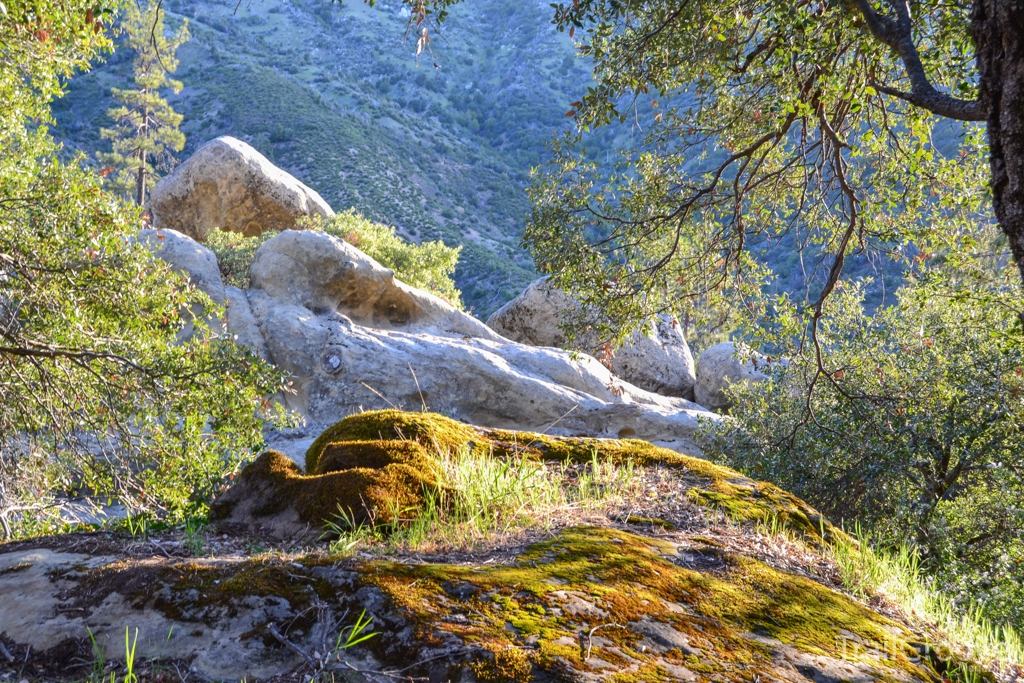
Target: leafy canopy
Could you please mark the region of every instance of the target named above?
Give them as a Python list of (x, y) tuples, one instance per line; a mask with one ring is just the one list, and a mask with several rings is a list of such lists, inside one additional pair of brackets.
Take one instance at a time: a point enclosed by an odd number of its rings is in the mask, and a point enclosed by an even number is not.
[[(102, 189), (96, 176), (82, 167), (82, 157), (64, 164), (48, 131), (50, 100), (62, 94), (62, 81), (113, 47), (104, 29), (116, 7), (98, 13), (91, 2), (68, 0), (8, 2), (0, 14), (0, 102), (0, 270), (0, 526), (5, 536), (36, 529), (73, 498), (94, 502), (116, 497), (130, 510), (174, 519), (203, 506), (228, 474), (261, 443), (263, 419), (269, 410), (263, 398), (283, 387), (281, 375), (221, 334), (216, 321), (222, 310), (152, 254), (150, 247), (136, 238), (141, 222), (138, 211)], [(195, 321), (197, 332), (188, 339), (181, 336), (191, 305), (203, 306), (216, 324)]]
[(808, 352), (806, 325), (797, 307), (785, 296), (771, 303), (772, 326), (760, 325), (752, 333), (762, 344), (789, 359), (788, 364), (776, 364), (768, 382), (731, 388), (735, 421), (712, 441), (708, 453), (759, 478), (769, 479), (803, 497), (837, 521), (860, 522), (882, 539), (908, 540), (921, 553), (930, 573), (938, 577), (945, 592), (962, 604), (981, 603), (989, 616), (1019, 624), (1024, 617), (1024, 596), (1019, 579), (1024, 556), (1024, 442), (1024, 337), (1016, 311), (1019, 304), (1016, 269), (1003, 252), (984, 240), (969, 239), (951, 254), (918, 265), (897, 293), (898, 304), (868, 314), (863, 304), (863, 286), (841, 287), (833, 296), (817, 333), (831, 372), (823, 379), (814, 353)]
[[(818, 281), (809, 312), (816, 320), (850, 253), (901, 257), (948, 246), (950, 237), (973, 230), (985, 195), (982, 129), (939, 120), (929, 111), (881, 93), (879, 83), (905, 83), (905, 64), (866, 29), (862, 14), (849, 4), (763, 0), (700, 2), (583, 0), (554, 9), (559, 29), (581, 30), (579, 51), (594, 61), (596, 82), (573, 107), (577, 131), (556, 142), (554, 161), (537, 176), (532, 192), (535, 209), (524, 239), (540, 266), (580, 298), (606, 310), (613, 320), (605, 332), (618, 337), (647, 311), (668, 309), (683, 315), (729, 284), (760, 284), (765, 277), (755, 269), (752, 251), (788, 238), (814, 247), (813, 279)], [(973, 91), (966, 11), (937, 2), (916, 2), (914, 7), (922, 59), (933, 81), (946, 90), (970, 95)], [(623, 151), (612, 169), (589, 162), (577, 151), (592, 129), (627, 121), (645, 129), (640, 143)]]

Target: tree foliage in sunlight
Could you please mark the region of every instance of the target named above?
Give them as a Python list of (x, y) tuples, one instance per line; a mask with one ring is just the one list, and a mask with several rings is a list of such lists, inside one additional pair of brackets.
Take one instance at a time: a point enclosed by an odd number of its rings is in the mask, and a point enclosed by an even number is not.
[(897, 294), (898, 304), (868, 314), (863, 307), (863, 287), (842, 287), (834, 294), (817, 336), (827, 361), (827, 372), (818, 366), (805, 320), (787, 296), (771, 302), (771, 325), (758, 324), (751, 334), (789, 362), (775, 365), (769, 382), (731, 387), (736, 421), (714, 439), (711, 454), (756, 477), (773, 481), (807, 499), (836, 521), (863, 523), (874, 535), (918, 548), (927, 569), (961, 605), (979, 602), (990, 616), (1019, 623), (1024, 617), (1024, 595), (1019, 578), (1024, 570), (1024, 385), (1024, 330), (1017, 314), (1020, 298), (1017, 273), (1005, 251), (991, 251), (992, 243), (971, 239), (962, 241), (955, 252), (920, 263)]
[(280, 374), (212, 328), (201, 329), (188, 340), (180, 337), (190, 305), (202, 304), (214, 318), (222, 311), (135, 238), (141, 222), (138, 210), (101, 188), (99, 178), (81, 165), (82, 157), (64, 164), (48, 131), (50, 101), (62, 94), (62, 81), (113, 47), (105, 29), (118, 6), (96, 11), (94, 3), (74, 0), (6, 1), (0, 17), (0, 102), (0, 270), (0, 526), (5, 537), (51, 523), (62, 502), (77, 498), (92, 501), (116, 498), (130, 510), (174, 519), (204, 505), (229, 473), (261, 443), (263, 419), (269, 410), (264, 398), (282, 387)]

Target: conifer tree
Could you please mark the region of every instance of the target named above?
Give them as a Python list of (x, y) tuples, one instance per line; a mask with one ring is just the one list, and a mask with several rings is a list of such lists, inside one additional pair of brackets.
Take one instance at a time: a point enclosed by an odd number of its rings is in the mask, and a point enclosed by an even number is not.
[(182, 83), (167, 77), (177, 69), (176, 49), (190, 38), (186, 19), (176, 33), (169, 36), (165, 32), (164, 13), (159, 3), (148, 0), (143, 11), (134, 3), (128, 3), (122, 21), (122, 28), (127, 38), (127, 47), (134, 52), (134, 89), (112, 88), (113, 97), (122, 105), (108, 110), (108, 116), (115, 121), (115, 127), (101, 130), (102, 137), (112, 142), (112, 151), (98, 156), (112, 171), (111, 184), (115, 189), (135, 198), (139, 206), (145, 203), (147, 191), (158, 179), (158, 171), (168, 169), (174, 161), (173, 153), (184, 148), (185, 136), (178, 130), (183, 117), (174, 111), (160, 92), (168, 88), (177, 94), (183, 88)]

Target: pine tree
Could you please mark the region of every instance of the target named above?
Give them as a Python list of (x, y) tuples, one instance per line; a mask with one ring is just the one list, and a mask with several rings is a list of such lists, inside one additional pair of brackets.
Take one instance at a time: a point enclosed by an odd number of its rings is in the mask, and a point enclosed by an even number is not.
[(127, 3), (121, 26), (127, 37), (127, 45), (134, 53), (134, 89), (112, 88), (113, 97), (123, 105), (108, 110), (108, 116), (115, 121), (115, 127), (101, 130), (102, 137), (112, 142), (112, 152), (98, 154), (101, 162), (109, 166), (113, 174), (109, 181), (113, 188), (135, 198), (139, 206), (145, 203), (147, 191), (158, 179), (158, 170), (168, 170), (174, 161), (173, 153), (184, 148), (185, 136), (178, 130), (183, 117), (175, 111), (161, 95), (161, 91), (169, 88), (177, 94), (183, 87), (181, 82), (167, 77), (177, 69), (176, 49), (190, 38), (186, 19), (176, 33), (170, 36), (165, 33), (164, 14), (158, 3), (149, 0), (143, 12), (135, 3)]

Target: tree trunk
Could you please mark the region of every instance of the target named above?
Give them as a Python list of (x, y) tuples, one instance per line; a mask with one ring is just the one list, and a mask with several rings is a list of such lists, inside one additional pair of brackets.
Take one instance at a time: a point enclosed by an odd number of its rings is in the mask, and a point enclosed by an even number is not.
[(139, 166), (137, 171), (136, 188), (136, 199), (139, 206), (144, 206), (145, 201), (146, 185), (145, 179), (146, 173), (145, 169), (146, 159), (146, 154), (144, 150), (139, 150)]
[(980, 81), (980, 96), (987, 109), (987, 131), (990, 150), (990, 165), (994, 212), (1002, 230), (1008, 238), (1011, 251), (1024, 282), (1024, 0), (975, 0), (972, 19), (972, 33), (975, 40)]
[[(146, 155), (144, 142), (140, 146), (139, 153), (139, 165), (137, 174), (136, 191), (136, 196), (137, 204), (141, 207), (145, 205), (146, 191)], [(149, 113), (148, 106), (143, 108), (142, 116), (141, 137), (143, 142), (148, 138), (148, 123)], [(143, 90), (144, 94), (148, 91)]]

